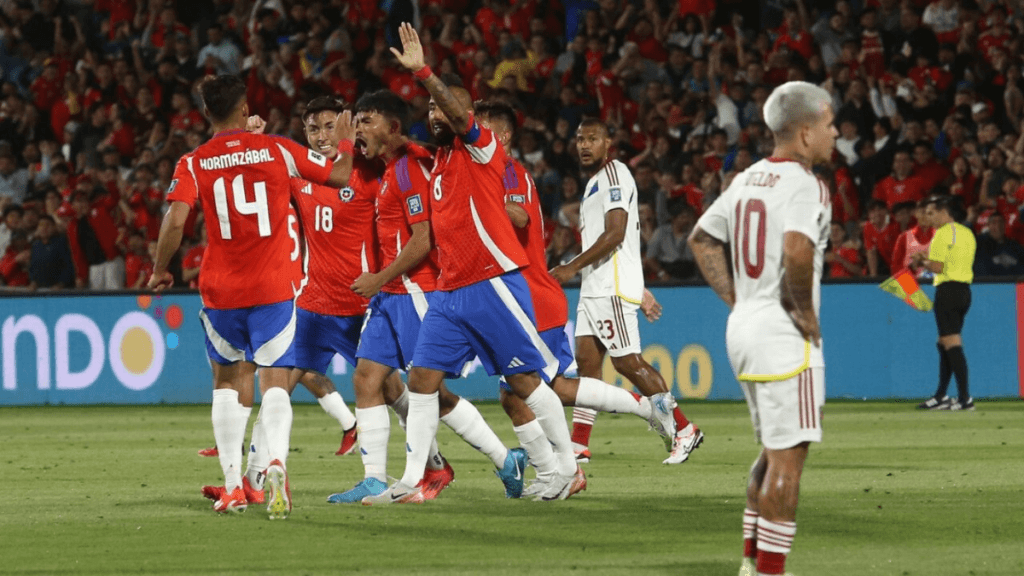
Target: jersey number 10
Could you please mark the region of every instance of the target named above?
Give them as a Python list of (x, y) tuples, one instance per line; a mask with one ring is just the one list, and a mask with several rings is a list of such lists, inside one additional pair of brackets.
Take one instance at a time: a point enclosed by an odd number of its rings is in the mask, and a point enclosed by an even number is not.
[[(755, 198), (747, 200), (744, 208), (743, 202), (738, 202), (736, 206), (734, 236), (733, 243), (734, 249), (733, 262), (737, 276), (745, 270), (747, 278), (758, 279), (763, 272), (765, 261), (766, 225), (766, 207), (763, 201)], [(756, 240), (754, 246), (756, 251), (752, 258), (750, 253), (751, 247), (751, 214), (757, 214)], [(741, 270), (740, 261), (742, 255), (743, 269)]]
[[(233, 178), (231, 183), (233, 204), (236, 211), (242, 215), (257, 215), (259, 237), (267, 237), (271, 235), (271, 227), (267, 199), (266, 186), (265, 182), (257, 182), (253, 183), (254, 200), (250, 202), (246, 199), (245, 186), (242, 175), (238, 175)], [(215, 206), (222, 238), (226, 240), (232, 239), (232, 233), (229, 213), (227, 193), (224, 176), (214, 182), (213, 189)]]

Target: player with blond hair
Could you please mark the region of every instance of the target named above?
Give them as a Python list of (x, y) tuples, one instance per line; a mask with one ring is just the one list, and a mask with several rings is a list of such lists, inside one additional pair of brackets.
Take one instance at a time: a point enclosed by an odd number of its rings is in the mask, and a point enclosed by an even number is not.
[(818, 318), (824, 253), (829, 237), (831, 220), (830, 189), (811, 173), (812, 165), (830, 159), (837, 135), (829, 93), (807, 82), (789, 82), (777, 88), (765, 102), (764, 117), (776, 140), (773, 154), (742, 172), (699, 220), (689, 242), (707, 282), (731, 309), (726, 330), (728, 357), (747, 400), (757, 438), (764, 447), (751, 469), (743, 525), (745, 547), (740, 576), (783, 574), (796, 530), (795, 516), (801, 475), (810, 444), (822, 440), (821, 416), (825, 390), (824, 362)]

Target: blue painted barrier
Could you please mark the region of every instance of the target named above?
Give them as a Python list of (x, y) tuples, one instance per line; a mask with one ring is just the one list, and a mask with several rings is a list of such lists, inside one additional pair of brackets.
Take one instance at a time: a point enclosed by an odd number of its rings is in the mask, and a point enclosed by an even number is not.
[[(196, 294), (176, 294), (157, 297), (126, 295), (18, 297), (0, 298), (0, 405), (209, 403), (211, 375), (198, 316), (201, 303)], [(824, 285), (822, 319), (825, 348), (827, 388), (829, 398), (918, 398), (932, 393), (936, 377), (935, 326), (932, 314), (920, 313), (870, 284)], [(677, 398), (742, 399), (727, 359), (724, 334), (727, 310), (710, 289), (703, 287), (666, 287), (652, 289), (665, 308), (662, 320), (653, 324), (640, 320), (644, 356), (663, 374)], [(1017, 289), (1013, 284), (975, 284), (973, 304), (963, 333), (969, 363), (974, 397), (1019, 397)], [(477, 365), (468, 378), (448, 383), (454, 391), (471, 399), (497, 399), (497, 383)], [(351, 368), (337, 356), (329, 371), (343, 396), (352, 401)], [(606, 360), (604, 380), (628, 386)], [(578, 290), (568, 290), (573, 317), (567, 329), (573, 329)], [(300, 388), (295, 395), (296, 402), (313, 402), (312, 395)]]

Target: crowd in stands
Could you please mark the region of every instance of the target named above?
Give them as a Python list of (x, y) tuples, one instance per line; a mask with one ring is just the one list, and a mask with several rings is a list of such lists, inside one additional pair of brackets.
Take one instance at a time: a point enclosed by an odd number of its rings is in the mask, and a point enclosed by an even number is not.
[[(303, 142), (303, 104), (316, 95), (333, 94), (351, 103), (367, 91), (386, 87), (406, 99), (414, 112), (411, 134), (427, 141), (427, 93), (390, 53), (399, 22), (412, 21), (419, 28), (430, 67), (465, 86), (476, 99), (505, 98), (521, 113), (512, 152), (534, 176), (547, 219), (550, 265), (566, 261), (579, 252), (578, 219), (583, 180), (574, 158), (574, 130), (583, 117), (599, 117), (613, 126), (614, 155), (632, 168), (638, 187), (646, 275), (650, 281), (700, 279), (685, 240), (698, 217), (739, 172), (772, 153), (772, 138), (762, 119), (762, 105), (773, 87), (788, 80), (807, 80), (832, 92), (839, 139), (832, 164), (817, 170), (831, 189), (834, 223), (826, 273), (831, 277), (885, 276), (902, 268), (910, 250), (931, 238), (915, 204), (932, 193), (959, 196), (966, 219), (979, 236), (978, 272), (982, 275), (1024, 275), (1024, 96), (1024, 16), (1020, 3), (1006, 0), (813, 0), (750, 2), (739, 0), (197, 0), (23, 0), (2, 2), (0, 30), (0, 281), (11, 288), (137, 288), (145, 284), (176, 160), (211, 136), (194, 87), (209, 74), (239, 74), (248, 82), (251, 110), (268, 121), (267, 131)], [(203, 250), (201, 216), (190, 221), (174, 272), (181, 286), (195, 285)]]

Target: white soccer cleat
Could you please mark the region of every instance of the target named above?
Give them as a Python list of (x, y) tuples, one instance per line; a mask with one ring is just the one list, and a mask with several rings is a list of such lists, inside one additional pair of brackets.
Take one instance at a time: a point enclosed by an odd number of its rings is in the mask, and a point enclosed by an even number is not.
[(269, 464), (266, 474), (266, 482), (269, 488), (268, 503), (267, 509), (271, 520), (276, 519), (286, 519), (292, 510), (292, 505), (290, 495), (290, 488), (286, 470), (280, 460), (275, 459)]
[(674, 437), (676, 432), (676, 424), (674, 416), (674, 411), (677, 405), (676, 401), (668, 391), (651, 396), (649, 400), (651, 404), (651, 415), (648, 421), (649, 425), (662, 436), (665, 442), (666, 450), (671, 452)]
[(555, 473), (545, 482), (534, 500), (539, 501), (565, 500), (570, 496), (576, 480), (575, 470), (573, 474), (564, 475)]
[(663, 464), (678, 464), (686, 461), (692, 451), (696, 449), (703, 443), (704, 433), (691, 422), (686, 428), (677, 432), (675, 436), (671, 452), (669, 457), (663, 461)]
[(362, 499), (361, 503), (367, 506), (414, 503), (423, 503), (425, 500), (420, 486), (410, 487), (399, 481), (377, 496), (369, 496)]

